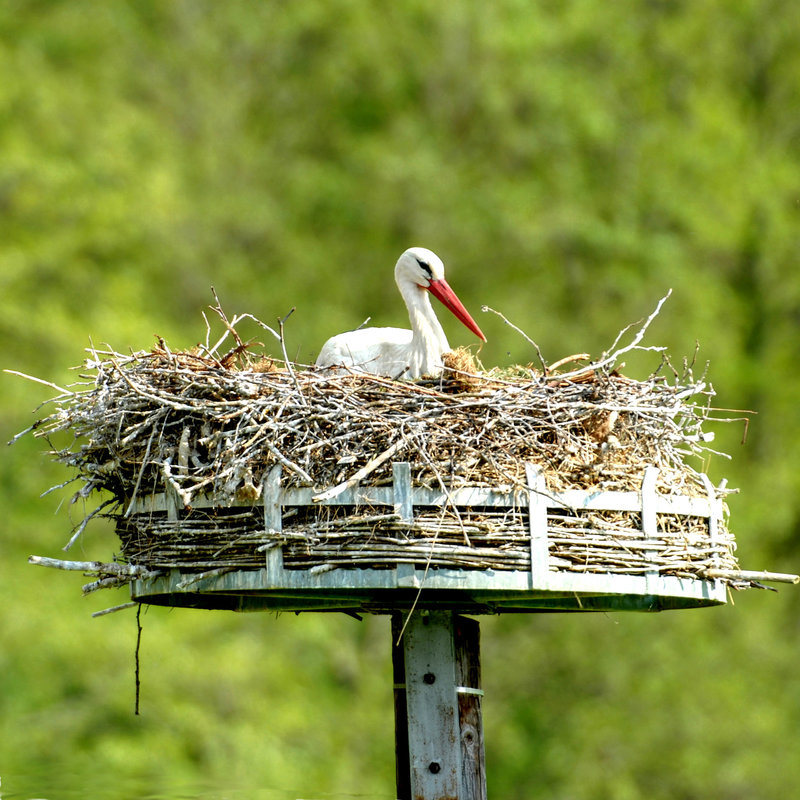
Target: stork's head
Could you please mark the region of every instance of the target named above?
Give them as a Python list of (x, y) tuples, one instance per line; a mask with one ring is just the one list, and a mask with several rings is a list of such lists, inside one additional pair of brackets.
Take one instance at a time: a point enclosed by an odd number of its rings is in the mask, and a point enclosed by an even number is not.
[(427, 248), (413, 247), (402, 253), (395, 267), (395, 278), (398, 286), (409, 282), (429, 291), (441, 302), (468, 328), (482, 340), (486, 342), (486, 337), (445, 280), (443, 263), (437, 255)]
[(440, 258), (429, 249), (418, 247), (414, 247), (405, 251), (400, 257), (395, 268), (395, 277), (398, 283), (402, 281), (409, 281), (424, 289), (428, 289), (432, 281), (444, 279), (444, 265)]

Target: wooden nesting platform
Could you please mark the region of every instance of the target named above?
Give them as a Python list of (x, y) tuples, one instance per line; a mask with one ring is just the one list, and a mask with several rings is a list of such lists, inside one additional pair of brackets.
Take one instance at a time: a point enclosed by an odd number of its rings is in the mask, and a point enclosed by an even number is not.
[(579, 611), (660, 610), (714, 605), (726, 602), (726, 582), (737, 566), (732, 554), (733, 538), (722, 525), (723, 503), (709, 482), (707, 496), (667, 496), (656, 491), (657, 469), (647, 468), (639, 491), (548, 490), (543, 475), (533, 464), (527, 464), (527, 490), (511, 487), (463, 487), (446, 491), (412, 485), (410, 464), (398, 461), (392, 465), (392, 485), (355, 487), (318, 500), (310, 487), (282, 486), (282, 465), (273, 466), (264, 481), (261, 502), (217, 508), (197, 497), (188, 513), (173, 492), (137, 499), (128, 518), (117, 523), (126, 562), (146, 567), (149, 575), (132, 582), (132, 597), (138, 601), (162, 605), (239, 610), (342, 611), (388, 613), (404, 608), (451, 609), (473, 614), (549, 610)]
[[(76, 526), (64, 550), (69, 550), (93, 518), (113, 519), (121, 546), (110, 563), (68, 561), (32, 556), (31, 562), (94, 575), (84, 592), (132, 584), (133, 600), (168, 605), (237, 609), (340, 610), (385, 613), (420, 607), (478, 613), (537, 610), (667, 609), (724, 603), (727, 591), (795, 577), (739, 570), (725, 512), (726, 482), (715, 487), (687, 462), (714, 455), (708, 423), (736, 421), (711, 404), (714, 392), (704, 375), (696, 378), (688, 361), (678, 372), (665, 355), (651, 376), (642, 382), (621, 375), (615, 367), (623, 354), (643, 348), (639, 343), (656, 310), (626, 346), (622, 346), (590, 364), (572, 369), (574, 356), (538, 370), (529, 365), (502, 371), (474, 371), (457, 360), (442, 377), (414, 382), (362, 374), (335, 376), (288, 361), (282, 336), (283, 362), (253, 356), (234, 326), (249, 320), (271, 331), (248, 314), (230, 319), (216, 306), (226, 333), (188, 351), (174, 351), (162, 340), (151, 350), (127, 354), (91, 349), (77, 384), (59, 390), (50, 412), (25, 431), (48, 441), (52, 457), (69, 468), (78, 484), (73, 502), (100, 495), (100, 503)], [(236, 346), (225, 352), (222, 345), (232, 337)]]

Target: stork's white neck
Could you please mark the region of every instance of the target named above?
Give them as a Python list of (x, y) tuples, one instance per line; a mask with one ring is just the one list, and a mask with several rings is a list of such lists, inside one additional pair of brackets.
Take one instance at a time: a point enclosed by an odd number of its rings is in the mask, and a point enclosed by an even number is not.
[(407, 306), (412, 332), (412, 338), (409, 350), (410, 362), (423, 374), (433, 373), (441, 369), (441, 354), (448, 351), (450, 347), (442, 327), (431, 305), (429, 292), (412, 281), (397, 279), (397, 285)]

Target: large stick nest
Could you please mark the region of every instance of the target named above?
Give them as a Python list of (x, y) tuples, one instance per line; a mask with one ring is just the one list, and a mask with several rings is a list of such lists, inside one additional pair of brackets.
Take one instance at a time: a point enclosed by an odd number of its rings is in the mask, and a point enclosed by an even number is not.
[(415, 483), (445, 488), (463, 485), (524, 484), (524, 462), (536, 463), (544, 472), (551, 491), (589, 487), (605, 490), (638, 490), (645, 467), (658, 466), (660, 492), (706, 494), (705, 486), (686, 456), (706, 457), (712, 435), (703, 428), (715, 416), (710, 404), (714, 392), (703, 375), (697, 379), (688, 363), (677, 372), (663, 355), (657, 370), (644, 382), (627, 378), (614, 371), (620, 355), (634, 349), (661, 350), (638, 345), (653, 313), (631, 343), (596, 362), (567, 372), (527, 367), (476, 373), (473, 359), (462, 350), (447, 357), (450, 367), (440, 379), (414, 382), (360, 374), (333, 377), (289, 362), (253, 357), (234, 328), (244, 317), (225, 322), (236, 346), (221, 354), (225, 336), (214, 346), (173, 353), (162, 339), (152, 351), (123, 354), (92, 349), (79, 383), (55, 399), (57, 410), (34, 425), (36, 436), (72, 433), (70, 445), (54, 449), (56, 459), (76, 469), (83, 498), (95, 490), (107, 490), (120, 505), (171, 486), (188, 509), (198, 494), (211, 495), (219, 506), (257, 496), (265, 472), (277, 462), (283, 465), (286, 485), (329, 487), (368, 473), (371, 484), (390, 481), (392, 460), (411, 461)]
[[(661, 350), (640, 344), (646, 330), (662, 303), (623, 347), (620, 342), (630, 329), (623, 330), (608, 353), (584, 367), (564, 358), (559, 371), (543, 364), (502, 371), (478, 372), (470, 355), (462, 351), (448, 358), (449, 369), (438, 379), (413, 382), (366, 375), (332, 376), (288, 361), (282, 336), (247, 314), (229, 320), (218, 306), (214, 309), (226, 325), (219, 342), (173, 352), (162, 339), (153, 350), (128, 354), (92, 349), (79, 382), (54, 400), (56, 409), (33, 426), (34, 433), (55, 443), (65, 433), (72, 437), (67, 446), (54, 446), (54, 458), (73, 468), (80, 487), (76, 499), (101, 490), (111, 495), (77, 527), (70, 545), (96, 513), (116, 518), (125, 561), (146, 567), (215, 565), (215, 553), (235, 551), (233, 539), (261, 541), (257, 515), (238, 524), (239, 512), (231, 516), (230, 543), (181, 541), (183, 531), (210, 527), (224, 537), (223, 508), (258, 502), (264, 477), (274, 465), (281, 464), (284, 486), (312, 486), (319, 493), (367, 481), (373, 485), (391, 482), (393, 460), (411, 463), (413, 484), (448, 491), (461, 486), (526, 487), (525, 462), (539, 466), (551, 493), (569, 489), (638, 490), (647, 467), (658, 467), (657, 489), (661, 494), (708, 495), (709, 483), (686, 459), (709, 455), (706, 423), (719, 418), (710, 403), (714, 393), (704, 376), (695, 377), (690, 363), (676, 371)], [(380, 515), (330, 519), (330, 510), (301, 525), (286, 556), (299, 552), (313, 566), (349, 559), (336, 537), (361, 525), (372, 542)], [(182, 523), (150, 517), (140, 525), (133, 510), (138, 499), (166, 491), (176, 493), (188, 516)], [(256, 358), (235, 329), (246, 318), (274, 334), (281, 345), (284, 359)], [(615, 371), (621, 356), (633, 350), (661, 351), (659, 367), (646, 381), (632, 380)], [(725, 529), (714, 551), (727, 568), (736, 568), (733, 539)], [(480, 518), (478, 526), (496, 545), (504, 527)], [(601, 529), (622, 535), (619, 521), (609, 520), (587, 527), (589, 537)], [(456, 536), (460, 557), (466, 558), (464, 521), (457, 512)], [(229, 565), (257, 568), (263, 547)], [(694, 521), (683, 531), (679, 520), (673, 536), (683, 540), (695, 539)], [(192, 503), (202, 496), (204, 505), (221, 510), (218, 515), (192, 511)], [(411, 550), (426, 539), (413, 539), (411, 528), (403, 533)], [(516, 524), (512, 538), (524, 540), (524, 523)], [(683, 555), (674, 574), (699, 574), (686, 571)], [(159, 531), (170, 539), (159, 553)], [(397, 542), (398, 521), (387, 522)], [(434, 542), (444, 522), (440, 513)], [(444, 535), (437, 546), (448, 546)]]
[[(331, 377), (289, 366), (271, 371), (229, 368), (201, 355), (159, 349), (130, 356), (107, 354), (90, 364), (95, 374), (92, 388), (72, 395), (59, 411), (44, 421), (39, 433), (73, 432), (75, 445), (57, 451), (57, 459), (77, 469), (87, 491), (108, 490), (121, 502), (172, 486), (188, 509), (198, 494), (212, 495), (220, 507), (256, 493), (266, 471), (277, 462), (284, 466), (287, 485), (335, 486), (385, 453), (412, 463), (415, 482), (427, 486), (523, 484), (525, 462), (534, 462), (545, 471), (550, 489), (589, 488), (626, 490), (638, 488), (645, 466), (660, 468), (659, 488), (665, 492), (706, 492), (696, 472), (684, 462), (685, 456), (702, 452), (709, 390), (704, 382), (671, 384), (656, 377), (642, 383), (607, 372), (587, 372), (579, 380), (533, 378), (509, 380), (480, 376), (465, 390), (461, 378), (419, 384), (373, 376)], [(389, 458), (371, 472), (371, 483), (391, 480)]]

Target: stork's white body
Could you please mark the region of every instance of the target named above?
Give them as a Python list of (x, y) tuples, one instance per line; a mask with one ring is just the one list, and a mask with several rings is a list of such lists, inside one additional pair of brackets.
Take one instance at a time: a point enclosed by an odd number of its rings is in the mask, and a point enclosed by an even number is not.
[(430, 302), (429, 291), (442, 301), (460, 320), (483, 340), (484, 336), (444, 279), (444, 267), (440, 259), (429, 250), (422, 248), (410, 248), (400, 257), (395, 268), (395, 280), (408, 310), (411, 330), (396, 328), (369, 328), (347, 332), (334, 336), (325, 343), (316, 361), (317, 366), (331, 369), (337, 372), (358, 372), (415, 379), (427, 375), (438, 375), (442, 369), (442, 354), (451, 349)]

